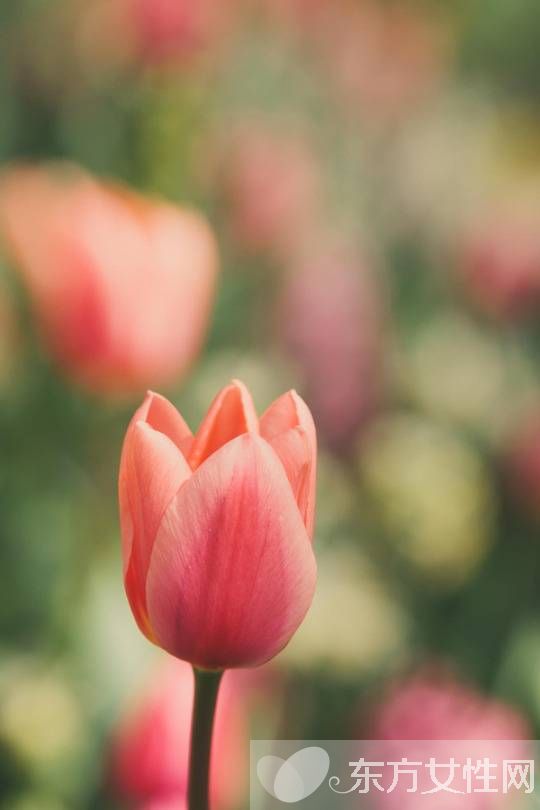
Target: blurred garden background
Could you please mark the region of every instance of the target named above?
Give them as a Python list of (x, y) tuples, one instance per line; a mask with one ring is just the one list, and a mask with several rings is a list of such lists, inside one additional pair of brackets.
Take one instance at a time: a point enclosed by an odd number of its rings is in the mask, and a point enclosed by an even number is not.
[[(77, 810), (156, 807), (153, 800), (180, 802), (190, 697), (169, 697), (171, 682), (189, 690), (182, 667), (172, 678), (163, 653), (152, 648), (136, 628), (123, 591), (117, 506), (118, 461), (125, 427), (149, 386), (170, 397), (194, 429), (219, 388), (235, 376), (250, 386), (260, 411), (287, 388), (296, 387), (313, 410), (320, 442), (316, 545), (320, 578), (315, 603), (303, 626), (280, 658), (258, 672), (229, 675), (233, 715), (224, 746), (235, 763), (233, 784), (218, 789), (217, 810), (244, 808), (249, 737), (302, 739), (381, 738), (536, 738), (540, 729), (540, 9), (534, 0), (471, 0), (453, 3), (387, 0), (4, 0), (0, 5), (0, 271), (0, 807), (10, 810)], [(146, 357), (144, 370), (128, 379), (112, 362), (99, 378), (79, 367), (83, 343), (92, 354), (103, 329), (99, 309), (84, 290), (73, 300), (88, 233), (98, 235), (104, 265), (114, 244), (116, 320), (125, 319), (143, 355), (170, 288), (143, 293), (129, 279), (136, 250), (124, 251), (122, 214), (92, 191), (102, 181), (122, 184), (119, 198), (137, 210), (165, 201), (199, 211), (211, 225), (221, 267), (204, 294), (187, 285), (168, 329), (197, 323), (188, 358), (164, 371)], [(42, 167), (61, 160), (91, 189), (93, 219), (82, 237), (87, 211), (25, 184), (13, 166), (21, 161)], [(57, 256), (45, 226), (52, 208), (76, 247)]]

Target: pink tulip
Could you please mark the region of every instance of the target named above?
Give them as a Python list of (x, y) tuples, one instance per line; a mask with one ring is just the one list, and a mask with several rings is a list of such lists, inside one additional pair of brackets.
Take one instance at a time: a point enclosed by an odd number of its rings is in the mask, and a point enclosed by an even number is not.
[(165, 203), (143, 198), (123, 188), (101, 183), (80, 170), (16, 167), (6, 171), (0, 181), (0, 229), (15, 258), (23, 280), (29, 292), (47, 346), (65, 371), (86, 387), (100, 392), (121, 393), (144, 390), (148, 385), (168, 385), (180, 379), (199, 350), (206, 329), (217, 271), (217, 255), (215, 241), (206, 222), (197, 214)]
[(378, 404), (381, 387), (382, 309), (378, 287), (367, 262), (346, 250), (325, 250), (313, 260), (300, 263), (290, 274), (284, 290), (280, 321), (280, 334), (284, 335), (287, 348), (303, 374), (306, 393), (316, 418), (321, 437), (329, 447), (337, 451), (350, 450), (351, 444), (369, 422)]
[(510, 321), (520, 319), (540, 308), (540, 222), (528, 212), (506, 211), (496, 211), (487, 216), (465, 237), (458, 266), (458, 270), (464, 289), (473, 302), (488, 315), (497, 319)]
[[(123, 798), (135, 802), (147, 802), (145, 810), (171, 807), (175, 810), (183, 806), (187, 791), (190, 730), (194, 691), (194, 678), (190, 667), (182, 662), (170, 660), (159, 670), (122, 721), (113, 739), (111, 775), (112, 788)], [(215, 805), (222, 810), (239, 806), (246, 786), (245, 765), (249, 740), (247, 717), (248, 690), (241, 673), (228, 673), (224, 680), (216, 720), (211, 788)]]
[[(469, 756), (475, 762), (486, 757), (501, 768), (504, 760), (533, 758), (527, 741), (530, 736), (530, 729), (525, 719), (517, 710), (494, 699), (488, 698), (462, 682), (441, 673), (421, 672), (409, 680), (396, 686), (375, 712), (374, 722), (368, 733), (373, 741), (369, 750), (369, 756), (385, 763), (399, 761), (404, 756), (411, 762), (427, 763), (432, 756), (437, 762), (448, 762), (451, 757), (464, 766)], [(496, 810), (507, 797), (497, 793), (470, 793), (464, 803), (464, 796), (446, 792), (438, 792), (418, 798), (420, 792), (431, 790), (434, 785), (425, 766), (419, 770), (418, 792), (409, 794), (410, 781), (402, 779), (394, 791), (379, 794), (377, 804), (385, 810), (413, 810), (422, 805), (428, 810), (459, 810), (464, 804), (474, 810)], [(392, 782), (392, 767), (385, 768), (384, 780), (387, 785)], [(463, 777), (461, 773), (456, 778), (455, 788), (465, 788), (456, 782)]]
[(202, 668), (214, 669), (258, 665), (272, 658), (286, 645), (308, 611), (315, 588), (316, 566), (311, 541), (314, 518), (316, 446), (315, 430), (309, 410), (294, 391), (283, 395), (258, 419), (250, 394), (240, 382), (233, 382), (219, 393), (194, 437), (177, 410), (165, 398), (150, 392), (128, 427), (122, 454), (119, 486), (125, 586), (134, 616), (146, 636), (173, 655)]

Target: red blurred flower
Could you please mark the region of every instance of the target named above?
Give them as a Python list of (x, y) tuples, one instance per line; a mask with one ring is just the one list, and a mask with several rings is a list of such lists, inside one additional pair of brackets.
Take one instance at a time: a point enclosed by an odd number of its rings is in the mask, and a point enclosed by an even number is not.
[[(144, 804), (145, 809), (181, 808), (187, 793), (187, 787), (191, 721), (194, 693), (194, 681), (192, 668), (182, 662), (169, 660), (155, 675), (119, 724), (114, 736), (111, 757), (111, 780), (113, 789), (124, 799)], [(249, 738), (247, 718), (247, 701), (249, 696), (242, 673), (228, 673), (225, 677), (217, 710), (211, 783), (213, 801), (220, 810), (237, 807), (243, 797), (246, 784), (246, 764)]]
[(117, 0), (123, 7), (126, 23), (133, 36), (135, 53), (147, 62), (158, 63), (166, 61), (185, 61), (193, 58), (215, 43), (234, 7), (236, 0), (155, 0)]
[(15, 167), (6, 171), (0, 181), (0, 229), (14, 257), (30, 296), (47, 345), (62, 367), (81, 384), (98, 391), (123, 393), (140, 390), (152, 385), (168, 385), (180, 379), (198, 352), (207, 324), (217, 271), (217, 249), (208, 225), (198, 214), (161, 202), (141, 197), (122, 188), (97, 182), (84, 172), (70, 168), (62, 172), (46, 168)]
[(469, 233), (464, 241), (458, 266), (458, 273), (467, 293), (477, 306), (491, 317), (504, 320), (517, 320), (538, 309), (540, 305), (540, 219), (518, 212), (494, 212)]
[(306, 261), (291, 272), (284, 291), (279, 328), (285, 339), (288, 350), (303, 374), (307, 398), (313, 410), (321, 437), (333, 450), (346, 451), (373, 414), (379, 400), (381, 384), (382, 313), (379, 293), (370, 269), (365, 260), (346, 251), (338, 250), (321, 254), (311, 261)]
[(202, 668), (217, 669), (258, 665), (275, 656), (290, 640), (311, 604), (315, 586), (316, 568), (311, 542), (314, 521), (316, 438), (311, 413), (294, 391), (282, 396), (258, 419), (250, 394), (240, 382), (233, 382), (218, 394), (194, 437), (177, 410), (164, 398), (150, 392), (128, 427), (122, 454), (119, 483), (125, 583), (128, 599), (139, 626), (146, 636), (173, 655)]

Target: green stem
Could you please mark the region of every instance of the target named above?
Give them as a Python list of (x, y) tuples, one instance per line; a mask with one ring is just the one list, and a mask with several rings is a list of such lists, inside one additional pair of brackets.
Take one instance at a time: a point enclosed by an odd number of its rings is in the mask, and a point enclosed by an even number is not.
[(218, 694), (223, 671), (213, 671), (201, 670), (194, 667), (195, 687), (195, 694), (192, 719), (188, 791), (188, 810), (209, 810), (209, 788), (212, 735)]

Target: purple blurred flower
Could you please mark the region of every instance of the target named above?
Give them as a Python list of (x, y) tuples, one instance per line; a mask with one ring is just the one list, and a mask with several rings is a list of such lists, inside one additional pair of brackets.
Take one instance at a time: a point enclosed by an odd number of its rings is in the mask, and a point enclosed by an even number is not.
[(349, 251), (339, 249), (322, 253), (314, 259), (301, 262), (291, 272), (286, 282), (281, 310), (281, 330), (290, 353), (303, 375), (306, 395), (314, 414), (322, 440), (334, 451), (345, 451), (369, 421), (378, 404), (381, 389), (382, 313), (380, 293), (369, 265), (365, 260)]

